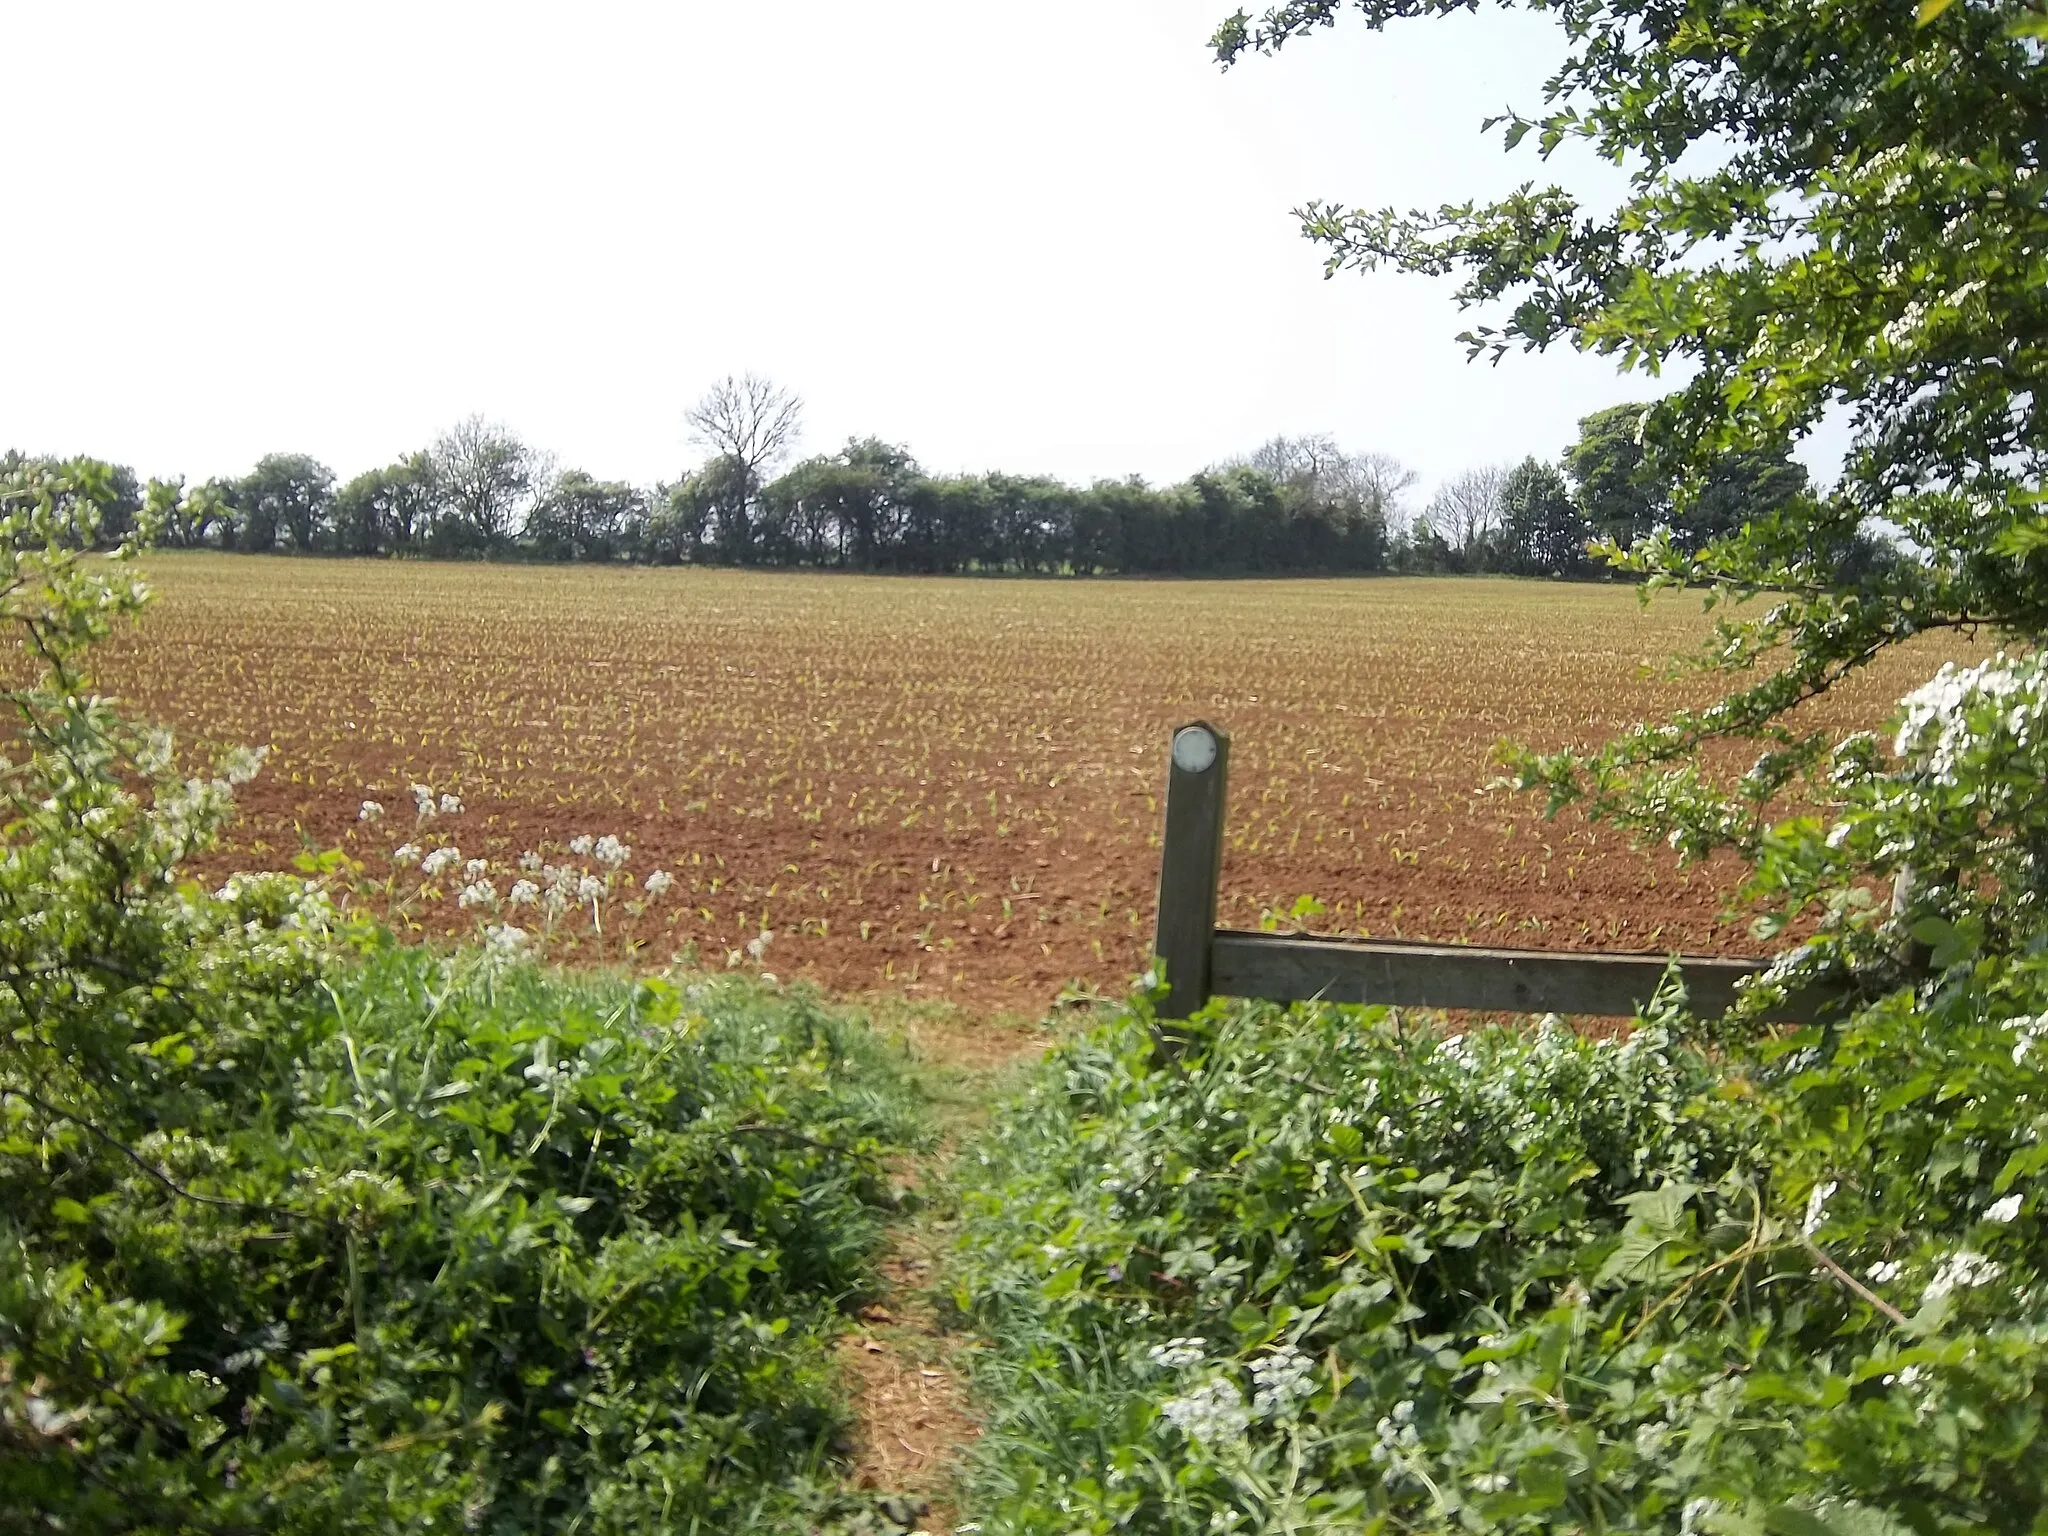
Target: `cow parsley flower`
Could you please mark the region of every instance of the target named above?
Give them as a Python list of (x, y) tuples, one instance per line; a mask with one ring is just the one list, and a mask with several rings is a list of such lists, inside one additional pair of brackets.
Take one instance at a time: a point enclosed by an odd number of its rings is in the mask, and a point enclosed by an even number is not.
[(1314, 1361), (1293, 1346), (1281, 1345), (1266, 1356), (1253, 1362), (1250, 1367), (1255, 1385), (1251, 1411), (1255, 1416), (1282, 1419), (1291, 1417), (1298, 1406), (1314, 1394)]
[(659, 897), (671, 889), (674, 883), (673, 876), (664, 870), (657, 869), (648, 875), (644, 883), (644, 890), (649, 897)]
[(507, 902), (512, 905), (534, 905), (539, 895), (539, 887), (532, 881), (525, 879), (518, 879), (510, 888), (507, 895)]
[(596, 860), (609, 868), (616, 869), (628, 861), (631, 850), (616, 837), (609, 834), (597, 839), (591, 851)]
[(541, 871), (545, 866), (545, 861), (540, 853), (532, 851), (522, 852), (517, 861), (518, 866), (523, 872), (534, 873)]
[(479, 879), (487, 873), (489, 865), (487, 860), (480, 858), (474, 858), (467, 861), (465, 868), (465, 878), (473, 881)]
[(486, 958), (503, 964), (524, 955), (528, 937), (525, 931), (514, 925), (506, 923), (493, 925), (486, 929), (484, 934)]
[(458, 849), (452, 846), (444, 846), (429, 853), (422, 859), (420, 867), (423, 875), (429, 878), (436, 878), (444, 871), (461, 862), (461, 856)]
[(1148, 1359), (1155, 1365), (1163, 1369), (1175, 1369), (1200, 1364), (1206, 1358), (1204, 1340), (1193, 1337), (1176, 1337), (1161, 1345), (1154, 1345), (1147, 1351)]
[(577, 882), (577, 895), (579, 902), (593, 902), (603, 897), (606, 890), (604, 882), (593, 874), (583, 874)]
[(361, 802), (358, 815), (359, 822), (371, 823), (381, 820), (385, 813), (383, 805), (376, 801), (367, 799)]
[(463, 803), (458, 796), (452, 793), (444, 793), (439, 797), (438, 808), (442, 815), (458, 815), (464, 810)]
[(416, 783), (410, 786), (410, 792), (414, 800), (416, 817), (420, 820), (431, 819), (435, 814), (435, 794), (429, 786)]
[(1160, 1406), (1161, 1415), (1190, 1440), (1205, 1445), (1225, 1444), (1242, 1438), (1251, 1419), (1240, 1390), (1226, 1379), (1212, 1378), (1188, 1393), (1162, 1402)]
[(747, 953), (757, 964), (761, 962), (774, 935), (770, 930), (764, 929), (745, 946)]
[(394, 863), (407, 866), (418, 862), (422, 856), (422, 851), (418, 845), (408, 842), (395, 849), (390, 856)]
[(458, 906), (465, 909), (472, 907), (494, 907), (497, 903), (497, 892), (490, 882), (483, 880), (476, 880), (465, 886), (457, 895)]
[(594, 840), (589, 834), (581, 834), (572, 838), (567, 846), (571, 853), (580, 856), (587, 856), (592, 853)]

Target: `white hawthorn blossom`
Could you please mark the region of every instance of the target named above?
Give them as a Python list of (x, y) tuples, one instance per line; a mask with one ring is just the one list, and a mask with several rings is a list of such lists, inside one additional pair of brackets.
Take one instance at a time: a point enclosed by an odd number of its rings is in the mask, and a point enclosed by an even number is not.
[(1972, 1251), (1961, 1250), (1943, 1261), (1923, 1292), (1923, 1304), (1939, 1300), (1955, 1290), (1978, 1287), (1997, 1279), (2003, 1272), (2002, 1265)]
[(1802, 1235), (1812, 1238), (1824, 1224), (1827, 1204), (1838, 1188), (1838, 1182), (1832, 1179), (1815, 1186), (1810, 1194), (1802, 1226)]
[(2012, 1193), (1988, 1206), (1983, 1214), (1986, 1221), (2002, 1224), (2008, 1223), (2015, 1219), (2023, 1205), (2023, 1196), (2018, 1193)]

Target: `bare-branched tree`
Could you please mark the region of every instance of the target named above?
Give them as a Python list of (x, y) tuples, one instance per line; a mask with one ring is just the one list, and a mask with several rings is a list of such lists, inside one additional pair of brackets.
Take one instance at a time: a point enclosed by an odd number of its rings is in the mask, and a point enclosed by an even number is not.
[(1491, 465), (1465, 471), (1444, 482), (1431, 499), (1424, 514), (1432, 531), (1454, 550), (1469, 557), (1482, 549), (1500, 526), (1502, 513), (1502, 491), (1507, 473), (1507, 466)]
[(709, 451), (710, 459), (692, 478), (710, 509), (717, 549), (724, 560), (750, 561), (758, 557), (754, 505), (769, 471), (787, 455), (800, 435), (802, 402), (796, 395), (757, 375), (751, 373), (723, 378), (684, 414), (693, 441)]
[(443, 500), (443, 516), (456, 522), (466, 541), (489, 546), (505, 540), (521, 525), (533, 502), (553, 480), (552, 458), (531, 448), (509, 428), (473, 414), (440, 436), (429, 451), (433, 480)]
[(1310, 502), (1331, 509), (1342, 509), (1348, 516), (1370, 518), (1391, 529), (1402, 522), (1401, 496), (1417, 477), (1391, 455), (1375, 452), (1348, 453), (1330, 434), (1311, 434), (1297, 437), (1275, 436), (1241, 462), (1268, 475), (1278, 483), (1298, 488)]
[(750, 372), (736, 377), (730, 375), (715, 385), (684, 414), (692, 439), (714, 456), (734, 460), (756, 481), (788, 454), (800, 436), (802, 403), (798, 396)]

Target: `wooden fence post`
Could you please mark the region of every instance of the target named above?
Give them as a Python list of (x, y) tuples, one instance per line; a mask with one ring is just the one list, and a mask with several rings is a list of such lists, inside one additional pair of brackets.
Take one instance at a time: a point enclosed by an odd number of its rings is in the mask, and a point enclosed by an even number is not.
[(1186, 1018), (1200, 1008), (1210, 996), (1210, 956), (1216, 915), (1226, 801), (1229, 736), (1204, 722), (1198, 721), (1177, 728), (1171, 739), (1154, 953), (1164, 965), (1168, 996), (1159, 1013), (1164, 1018)]

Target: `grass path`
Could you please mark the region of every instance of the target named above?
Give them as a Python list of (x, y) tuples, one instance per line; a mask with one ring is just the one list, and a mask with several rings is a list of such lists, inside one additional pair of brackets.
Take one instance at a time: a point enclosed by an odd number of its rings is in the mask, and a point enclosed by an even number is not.
[(878, 1267), (885, 1287), (838, 1343), (838, 1355), (852, 1390), (855, 1414), (854, 1477), (857, 1485), (902, 1496), (892, 1514), (905, 1528), (933, 1533), (950, 1532), (959, 1522), (956, 1481), (960, 1457), (980, 1432), (968, 1382), (976, 1337), (961, 1324), (946, 1279), (946, 1257), (959, 1224), (950, 1181), (951, 1164), (961, 1144), (985, 1121), (989, 1108), (1021, 1070), (1050, 1044), (1054, 1035), (1041, 1025), (971, 1019), (952, 1009), (931, 1008), (901, 1012), (888, 1004), (874, 1009), (877, 1028), (904, 1037), (927, 1080), (938, 1140), (900, 1165), (899, 1178), (905, 1190), (902, 1213), (892, 1226)]

